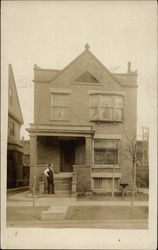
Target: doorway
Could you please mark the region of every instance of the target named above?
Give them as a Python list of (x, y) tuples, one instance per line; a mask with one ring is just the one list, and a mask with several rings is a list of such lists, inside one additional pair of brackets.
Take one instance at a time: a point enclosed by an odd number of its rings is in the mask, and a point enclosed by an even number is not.
[(61, 157), (61, 167), (60, 171), (63, 172), (73, 172), (73, 166), (75, 162), (75, 144), (73, 140), (62, 140), (60, 141)]

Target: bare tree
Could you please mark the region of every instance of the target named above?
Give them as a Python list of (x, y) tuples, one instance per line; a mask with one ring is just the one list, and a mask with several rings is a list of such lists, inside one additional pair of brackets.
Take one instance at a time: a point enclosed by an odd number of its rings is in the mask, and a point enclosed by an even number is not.
[(128, 160), (132, 163), (132, 201), (131, 203), (133, 206), (134, 202), (135, 193), (136, 185), (136, 164), (138, 160), (137, 153), (137, 141), (136, 134), (134, 130), (128, 134), (124, 126), (121, 126), (121, 128), (123, 131), (122, 135), (123, 134), (125, 142), (124, 146), (121, 145), (121, 153), (124, 158)]

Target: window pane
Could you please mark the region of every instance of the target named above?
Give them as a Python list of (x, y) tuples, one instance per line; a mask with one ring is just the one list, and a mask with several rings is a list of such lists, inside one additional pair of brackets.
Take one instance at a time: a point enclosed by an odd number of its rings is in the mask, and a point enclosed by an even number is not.
[(113, 109), (113, 119), (114, 121), (118, 121), (122, 120), (122, 109)]
[(95, 149), (94, 152), (94, 163), (97, 164), (106, 164), (106, 163), (105, 160), (106, 162), (105, 156), (106, 158), (106, 151), (103, 149)]
[(118, 152), (116, 151), (107, 151), (106, 154), (107, 164), (117, 164), (118, 162)]
[(52, 117), (53, 121), (55, 119), (68, 119), (69, 113), (69, 109), (64, 107), (52, 107)]
[(91, 95), (90, 98), (90, 107), (98, 107), (98, 95)]
[(65, 94), (53, 94), (52, 97), (52, 106), (56, 106), (60, 107), (69, 106), (69, 95)]
[(100, 95), (100, 107), (112, 107), (113, 105), (113, 100), (112, 96), (108, 95)]
[(123, 108), (123, 97), (121, 96), (115, 96), (115, 107), (118, 108)]
[(112, 120), (112, 108), (99, 108), (99, 119), (102, 120)]
[(96, 108), (90, 108), (90, 118), (91, 120), (95, 120), (98, 119), (98, 109)]
[(52, 119), (60, 117), (60, 109), (57, 107), (53, 108), (52, 109)]
[(60, 108), (60, 117), (62, 118), (66, 118), (64, 119), (68, 118), (69, 114), (67, 113), (69, 113), (69, 109), (64, 107), (65, 108)]

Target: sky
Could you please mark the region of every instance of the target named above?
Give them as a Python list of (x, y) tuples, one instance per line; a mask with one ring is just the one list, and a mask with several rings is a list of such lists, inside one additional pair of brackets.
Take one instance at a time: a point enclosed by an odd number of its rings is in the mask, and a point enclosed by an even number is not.
[(7, 86), (8, 68), (8, 64), (11, 63), (13, 70), (22, 111), (24, 122), (21, 131), (21, 135), (28, 139), (28, 134), (25, 129), (29, 127), (29, 123), (33, 123), (33, 99), (34, 95), (33, 82), (33, 71), (34, 63), (43, 68), (62, 69), (68, 64), (84, 50), (84, 44), (89, 43), (91, 52), (112, 72), (117, 73), (126, 73), (128, 61), (132, 61), (132, 70), (138, 70), (138, 99), (137, 103), (138, 117), (138, 134), (141, 134), (141, 127), (148, 127), (152, 129), (157, 120), (156, 114), (157, 98), (157, 81), (156, 77), (157, 73), (157, 38), (156, 1), (79, 1), (75, 2), (61, 1), (57, 2), (53, 1), (6, 1), (2, 3), (1, 15), (2, 23), (1, 33), (2, 37), (1, 45), (2, 53), (2, 74)]

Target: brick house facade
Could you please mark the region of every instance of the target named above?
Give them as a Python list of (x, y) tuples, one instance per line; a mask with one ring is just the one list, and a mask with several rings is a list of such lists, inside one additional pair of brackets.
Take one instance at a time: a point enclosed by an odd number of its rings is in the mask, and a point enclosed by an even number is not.
[(30, 136), (30, 189), (32, 189), (35, 165), (37, 162), (36, 168), (37, 184), (43, 177), (43, 172), (47, 164), (51, 162), (54, 164), (55, 172), (55, 182), (56, 190), (60, 189), (65, 190), (59, 183), (62, 179), (70, 181), (68, 186), (65, 182), (65, 187), (69, 188), (71, 193), (78, 192), (92, 191), (97, 192), (106, 192), (111, 191), (114, 186), (116, 192), (119, 188), (119, 182), (127, 182), (131, 187), (131, 174), (132, 166), (128, 158), (124, 158), (122, 152), (122, 146), (125, 146), (125, 137), (121, 129), (123, 125), (129, 135), (136, 134), (137, 118), (137, 72), (131, 71), (131, 64), (128, 62), (128, 69), (126, 74), (116, 74), (110, 72), (91, 52), (87, 44), (84, 51), (74, 60), (62, 70), (43, 69), (35, 65), (34, 68), (34, 124), (30, 124), (29, 132)]

